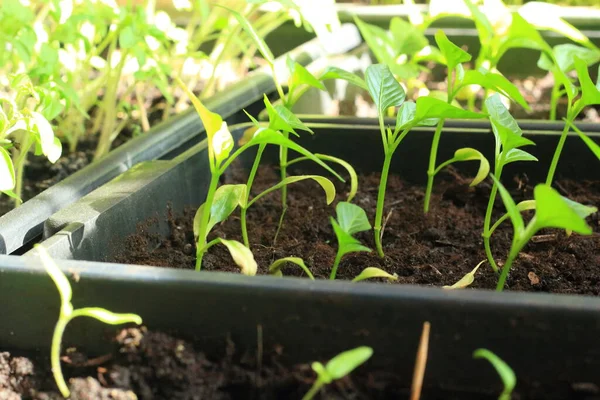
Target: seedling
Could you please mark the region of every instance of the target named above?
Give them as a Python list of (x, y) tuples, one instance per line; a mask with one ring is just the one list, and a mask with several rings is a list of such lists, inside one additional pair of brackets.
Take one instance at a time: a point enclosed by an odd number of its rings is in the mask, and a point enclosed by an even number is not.
[(317, 378), (308, 392), (304, 395), (303, 400), (312, 400), (322, 388), (335, 380), (345, 377), (362, 364), (366, 362), (372, 355), (374, 351), (369, 347), (364, 346), (343, 352), (339, 354), (327, 362), (325, 366), (319, 362), (313, 362), (311, 366), (313, 370), (317, 373)]
[(597, 211), (596, 207), (585, 206), (563, 197), (548, 184), (539, 184), (534, 188), (535, 214), (526, 226), (519, 210), (509, 193), (495, 176), (491, 174), (506, 208), (514, 230), (512, 243), (508, 257), (503, 267), (496, 289), (498, 291), (503, 291), (508, 274), (520, 251), (540, 229), (549, 228), (561, 228), (584, 235), (592, 234), (592, 229), (585, 221), (586, 217)]
[(126, 314), (114, 313), (102, 308), (90, 307), (75, 309), (71, 303), (72, 291), (69, 281), (61, 270), (54, 262), (43, 246), (39, 245), (34, 245), (47, 272), (54, 282), (59, 292), (61, 299), (61, 304), (59, 316), (52, 339), (51, 350), (51, 362), (52, 372), (58, 387), (62, 395), (66, 398), (70, 397), (70, 392), (63, 375), (60, 362), (61, 345), (64, 332), (69, 322), (75, 318), (80, 317), (88, 317), (96, 319), (104, 323), (112, 325), (117, 325), (129, 323), (142, 324), (142, 318), (135, 314)]
[[(546, 184), (551, 186), (564, 145), (569, 131), (578, 115), (582, 112), (584, 108), (593, 105), (600, 105), (600, 78), (595, 86), (589, 74), (586, 62), (574, 55), (574, 63), (579, 82), (579, 89), (572, 84), (568, 79), (563, 80), (568, 100), (566, 123), (560, 138), (547, 174)], [(589, 145), (589, 141), (584, 140)], [(589, 148), (593, 151), (593, 147)], [(579, 98), (576, 98), (579, 93)]]
[[(420, 126), (430, 126), (438, 124), (440, 120), (447, 118), (461, 118), (465, 119), (484, 118), (484, 114), (467, 111), (436, 98), (428, 96), (419, 97), (415, 103), (404, 101), (406, 96), (404, 89), (396, 80), (389, 67), (382, 64), (375, 64), (368, 67), (365, 74), (368, 90), (377, 108), (379, 119), (380, 130), (384, 152), (384, 161), (380, 181), (374, 227), (374, 234), (377, 251), (380, 256), (384, 256), (383, 248), (381, 243), (382, 237), (382, 225), (386, 186), (392, 159), (395, 152), (403, 140), (413, 127)], [(384, 125), (384, 117), (389, 107), (400, 107), (397, 113), (396, 125), (393, 131)]]
[(498, 400), (509, 400), (512, 398), (512, 394), (517, 382), (515, 373), (508, 364), (491, 351), (486, 349), (480, 348), (473, 353), (473, 358), (478, 359), (486, 359), (495, 368), (503, 383), (504, 389), (498, 398)]
[(250, 189), (248, 185), (226, 185), (217, 193), (220, 177), (234, 160), (246, 150), (252, 146), (264, 146), (271, 144), (287, 147), (311, 159), (339, 177), (332, 169), (305, 149), (286, 138), (279, 132), (270, 128), (259, 128), (248, 141), (232, 153), (234, 141), (227, 125), (218, 114), (214, 113), (207, 109), (182, 81), (176, 78), (177, 82), (190, 98), (203, 123), (207, 133), (207, 143), (211, 178), (205, 202), (199, 209), (196, 215), (194, 224), (197, 241), (197, 250), (196, 270), (200, 270), (203, 256), (212, 245), (219, 243), (226, 245), (238, 265), (245, 271), (253, 271), (247, 266), (255, 263), (250, 250), (241, 243), (216, 239), (207, 244), (207, 238), (210, 231), (215, 224), (224, 221), (239, 204), (243, 209), (247, 208), (255, 201), (263, 195), (295, 181), (306, 179), (313, 179), (323, 186), (328, 196), (329, 202), (333, 200), (335, 189), (332, 183), (326, 178), (315, 176), (288, 177), (287, 181), (280, 182), (249, 202), (247, 195)]
[(352, 236), (357, 233), (370, 230), (371, 226), (364, 210), (360, 207), (354, 204), (346, 202), (339, 202), (336, 207), (337, 220), (331, 217), (331, 223), (338, 242), (338, 250), (335, 258), (330, 277), (331, 280), (335, 279), (340, 262), (343, 256), (352, 252), (371, 252), (371, 249), (364, 246), (356, 239)]
[[(494, 160), (494, 175), (500, 180), (504, 166), (510, 163), (520, 161), (537, 161), (537, 158), (521, 149), (522, 146), (534, 145), (534, 142), (522, 136), (522, 132), (516, 121), (502, 102), (499, 95), (495, 94), (488, 98), (485, 102), (495, 139)], [(498, 188), (494, 180), (484, 220), (483, 237), (485, 251), (489, 262), (492, 268), (495, 272), (499, 271), (491, 250), (490, 238), (495, 228), (491, 228), (491, 219), (494, 205), (496, 200)]]

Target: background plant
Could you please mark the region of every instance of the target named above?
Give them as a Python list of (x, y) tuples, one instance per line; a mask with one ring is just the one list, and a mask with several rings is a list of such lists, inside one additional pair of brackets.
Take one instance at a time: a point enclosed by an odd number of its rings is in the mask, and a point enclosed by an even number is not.
[(504, 389), (498, 398), (498, 400), (509, 400), (512, 398), (512, 394), (517, 382), (516, 375), (510, 366), (494, 353), (489, 350), (481, 348), (474, 351), (473, 358), (478, 359), (485, 359), (495, 368), (503, 383)]

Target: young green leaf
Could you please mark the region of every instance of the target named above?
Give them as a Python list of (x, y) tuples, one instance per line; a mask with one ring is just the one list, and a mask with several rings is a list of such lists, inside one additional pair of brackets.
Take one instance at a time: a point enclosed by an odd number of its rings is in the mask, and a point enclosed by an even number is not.
[(0, 146), (0, 191), (7, 191), (12, 190), (15, 186), (16, 181), (14, 168), (11, 157), (7, 150)]
[(313, 133), (313, 131), (305, 125), (302, 122), (295, 114), (286, 107), (282, 105), (272, 106), (265, 93), (264, 98), (264, 103), (269, 116), (269, 128), (275, 130), (292, 133), (299, 136), (294, 129), (301, 129)]
[(499, 397), (499, 400), (510, 400), (513, 391), (516, 385), (516, 375), (509, 365), (492, 352), (486, 349), (480, 348), (473, 353), (473, 357), (476, 359), (485, 359), (491, 363), (499, 375), (505, 388)]
[(351, 281), (353, 282), (357, 282), (369, 279), (378, 278), (385, 278), (391, 280), (397, 280), (398, 278), (397, 274), (390, 274), (386, 272), (381, 269), (374, 267), (367, 267), (358, 275)]
[(273, 262), (269, 268), (269, 274), (280, 277), (283, 276), (281, 269), (286, 263), (292, 263), (298, 265), (307, 275), (311, 280), (315, 279), (313, 275), (302, 259), (297, 257), (286, 257), (277, 260)]
[(290, 92), (294, 88), (304, 84), (315, 88), (321, 90), (325, 91), (326, 89), (322, 82), (320, 81), (311, 73), (303, 66), (297, 62), (294, 61), (288, 56), (286, 60), (290, 74), (290, 79), (289, 84)]
[(347, 232), (339, 225), (335, 219), (331, 218), (331, 222), (334, 229), (334, 232), (337, 238), (339, 248), (338, 253), (341, 253), (340, 259), (344, 255), (353, 252), (369, 252), (372, 250), (365, 246), (364, 246), (356, 239), (352, 235)]
[(519, 210), (514, 202), (514, 201), (509, 193), (498, 179), (494, 175), (490, 173), (490, 176), (496, 184), (501, 197), (505, 206), (510, 219), (513, 225), (514, 231), (515, 236), (520, 236), (524, 230), (525, 225), (522, 217)]
[(257, 264), (252, 253), (248, 248), (238, 241), (232, 240), (219, 239), (220, 243), (221, 243), (227, 247), (234, 261), (241, 269), (241, 273), (245, 275), (252, 276), (256, 275), (257, 269)]
[(304, 180), (311, 179), (318, 183), (323, 189), (325, 191), (327, 204), (331, 204), (335, 198), (336, 191), (334, 186), (332, 182), (328, 179), (324, 177), (317, 175), (301, 175), (299, 176), (289, 176), (262, 192), (251, 200), (248, 204), (248, 208), (249, 207), (265, 195), (292, 183), (298, 182)]
[(370, 230), (371, 226), (365, 211), (360, 206), (347, 202), (339, 202), (336, 207), (337, 221), (339, 224), (340, 228), (350, 235), (360, 232)]
[(42, 152), (48, 159), (52, 163), (56, 162), (60, 157), (62, 152), (62, 145), (59, 139), (54, 136), (54, 133), (51, 125), (45, 117), (39, 113), (35, 111), (31, 113), (36, 133), (38, 134), (37, 139), (41, 147)]
[(361, 20), (356, 16), (353, 17), (356, 25), (359, 29), (362, 36), (378, 62), (387, 65), (392, 65), (396, 64), (396, 60), (397, 54), (394, 48), (395, 46), (393, 41), (388, 31), (375, 25), (369, 24)]
[(455, 88), (455, 93), (462, 88), (471, 85), (479, 85), (487, 89), (495, 91), (501, 94), (522, 106), (525, 110), (530, 110), (530, 107), (517, 87), (505, 77), (502, 74), (489, 72), (483, 69), (478, 70), (470, 70), (466, 71), (463, 78)]
[(529, 139), (522, 137), (522, 131), (516, 121), (502, 102), (498, 94), (494, 94), (485, 100), (486, 107), (495, 137), (496, 141), (496, 146), (499, 151), (501, 146), (503, 151), (506, 155), (512, 149), (527, 145), (535, 144)]
[(471, 55), (450, 41), (442, 30), (438, 30), (435, 34), (435, 40), (437, 45), (444, 57), (447, 66), (449, 71), (453, 71), (456, 67), (459, 64), (467, 62), (471, 60)]
[(430, 43), (422, 31), (418, 27), (399, 17), (392, 17), (389, 28), (394, 45), (394, 49), (397, 53), (399, 55), (405, 54), (411, 56), (415, 55)]
[(242, 15), (238, 12), (224, 6), (218, 4), (214, 4), (214, 6), (223, 8), (230, 12), (235, 18), (242, 27), (251, 38), (254, 43), (256, 47), (260, 52), (263, 57), (269, 64), (273, 65), (275, 60), (274, 56), (270, 49), (265, 42), (255, 30), (251, 23)]
[(505, 152), (503, 151), (502, 163), (505, 165), (509, 163), (520, 161), (539, 161), (536, 157), (527, 152), (517, 148), (513, 148)]
[(390, 107), (399, 106), (404, 102), (406, 95), (404, 90), (400, 84), (395, 78), (388, 66), (383, 64), (375, 64), (367, 67), (365, 74), (366, 83), (370, 94), (378, 110), (380, 116), (385, 115), (385, 111)]
[(486, 178), (489, 173), (490, 169), (490, 165), (486, 157), (482, 153), (475, 149), (471, 148), (463, 148), (456, 150), (453, 158), (443, 163), (436, 169), (436, 173), (443, 168), (448, 165), (455, 162), (460, 162), (476, 160), (480, 160), (480, 165), (476, 176), (471, 183), (470, 186), (475, 186), (481, 182)]
[(134, 323), (138, 325), (142, 325), (142, 318), (135, 314), (125, 313), (127, 314), (119, 313), (114, 313), (102, 308), (91, 307), (74, 310), (73, 316), (85, 316), (89, 317), (94, 318), (104, 323), (112, 325), (119, 325), (129, 323)]
[(576, 115), (587, 106), (600, 104), (600, 90), (591, 80), (586, 63), (578, 57), (574, 57), (574, 62), (580, 86), (581, 93), (581, 97), (574, 105), (574, 113)]
[[(560, 44), (553, 47), (553, 53), (556, 61), (556, 65), (562, 72), (567, 73), (572, 71), (575, 67), (574, 61), (576, 57), (582, 60), (589, 66), (594, 64), (600, 61), (600, 50), (587, 48), (570, 43)], [(544, 53), (542, 53), (538, 62), (538, 66), (543, 69), (551, 72), (555, 66), (552, 60)]]
[[(408, 128), (414, 122), (416, 114), (416, 103), (409, 101), (405, 101), (400, 107), (397, 114), (395, 132)], [(416, 121), (414, 126), (434, 126), (438, 124), (440, 118), (427, 118), (417, 122)]]
[(421, 121), (432, 118), (445, 119), (479, 119), (486, 118), (486, 114), (478, 113), (462, 109), (449, 104), (447, 102), (428, 96), (421, 96), (416, 101), (416, 112), (414, 121)]
[(566, 119), (564, 119), (567, 124), (577, 133), (584, 142), (596, 156), (600, 161), (600, 145), (599, 145), (590, 138), (578, 128), (571, 122)]
[(367, 84), (362, 78), (357, 75), (334, 66), (329, 66), (319, 78), (322, 81), (333, 79), (339, 79), (344, 80), (356, 86), (365, 90), (368, 90)]
[(340, 379), (346, 376), (359, 366), (367, 361), (373, 355), (373, 350), (369, 347), (362, 346), (355, 349), (346, 351), (339, 354), (333, 358), (325, 365), (325, 369), (332, 380)]
[(229, 216), (235, 209), (239, 205), (244, 207), (243, 201), (245, 200), (247, 188), (245, 184), (237, 184), (235, 185), (221, 185), (216, 191), (213, 200), (210, 213), (210, 219), (208, 225), (207, 232), (210, 232), (215, 225), (227, 219)]
[(498, 44), (497, 44), (494, 56), (493, 65), (496, 65), (502, 56), (509, 50), (513, 48), (526, 48), (551, 53), (552, 49), (542, 37), (538, 30), (517, 13), (512, 13), (512, 22), (506, 35), (498, 36)]
[(475, 278), (475, 274), (479, 268), (486, 260), (482, 260), (473, 270), (466, 274), (458, 281), (452, 285), (450, 286), (443, 286), (444, 289), (463, 289), (469, 286), (473, 283)]
[(592, 233), (592, 229), (585, 221), (585, 217), (598, 210), (594, 207), (588, 207), (572, 201), (568, 201), (549, 185), (541, 184), (534, 187), (534, 196), (536, 203), (536, 224), (540, 229), (548, 227), (561, 228), (588, 235)]

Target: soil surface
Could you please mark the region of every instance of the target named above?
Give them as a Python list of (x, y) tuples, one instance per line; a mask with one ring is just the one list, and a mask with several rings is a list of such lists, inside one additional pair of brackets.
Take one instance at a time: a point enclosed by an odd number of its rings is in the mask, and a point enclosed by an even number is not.
[[(193, 343), (175, 338), (164, 333), (149, 332), (144, 328), (123, 329), (116, 337), (116, 350), (100, 357), (88, 359), (84, 354), (72, 349), (62, 357), (63, 371), (70, 387), (72, 400), (141, 400), (216, 399), (220, 400), (239, 399), (300, 399), (309, 390), (315, 379), (315, 375), (308, 363), (288, 366), (280, 362), (284, 349), (280, 347), (260, 352), (260, 367), (258, 367), (258, 352), (240, 354), (231, 341), (224, 340), (223, 348), (218, 350), (218, 355), (208, 356), (194, 348)], [(56, 400), (61, 399), (49, 370), (49, 361), (42, 357), (28, 358), (0, 351), (0, 400), (34, 399), (39, 400)], [(324, 387), (316, 399), (340, 400), (345, 399), (395, 399), (408, 398), (409, 388), (402, 388), (394, 374), (369, 370), (368, 364), (360, 367), (349, 376)], [(494, 399), (498, 395), (455, 393), (426, 388), (424, 398), (449, 400)]]
[[(342, 258), (337, 279), (351, 280), (367, 266), (378, 267), (399, 277), (395, 284), (413, 284), (433, 286), (452, 285), (486, 258), (481, 235), (491, 185), (489, 179), (473, 188), (469, 186), (470, 180), (451, 169), (437, 176), (429, 214), (423, 214), (424, 187), (408, 184), (392, 174), (388, 183), (384, 216), (387, 216), (383, 241), (386, 258), (379, 258), (375, 252), (351, 253)], [(259, 267), (258, 274), (267, 274), (269, 265), (277, 259), (294, 256), (302, 258), (317, 279), (328, 279), (337, 249), (337, 242), (328, 218), (335, 215), (335, 201), (330, 207), (325, 204), (324, 192), (313, 181), (303, 181), (289, 187), (288, 209), (276, 242), (274, 238), (282, 209), (279, 191), (265, 196), (248, 210), (248, 225), (251, 248)], [(506, 288), (511, 290), (596, 295), (600, 293), (600, 216), (596, 213), (587, 219), (595, 232), (590, 236), (572, 235), (568, 237), (562, 230), (541, 230), (523, 250), (513, 267)], [(178, 268), (194, 268), (195, 248), (192, 227), (194, 210), (188, 210), (182, 215), (168, 214), (172, 233), (166, 238), (148, 234), (147, 222), (141, 225), (139, 233), (127, 238), (123, 252), (112, 261), (126, 263)], [(562, 194), (583, 204), (600, 205), (600, 181), (558, 181), (554, 185)], [(376, 204), (379, 174), (359, 176), (359, 191), (353, 202), (364, 208), (372, 222)], [(213, 246), (203, 258), (204, 270), (240, 273), (224, 246)], [(493, 235), (491, 244), (495, 258), (500, 266), (506, 257), (512, 240), (512, 225), (507, 221)], [(215, 227), (209, 238), (218, 237), (241, 241), (239, 214), (235, 212), (228, 220)], [(471, 287), (494, 289), (497, 282), (497, 276), (486, 261), (480, 268)], [(515, 202), (533, 198), (533, 189), (524, 178), (516, 177), (508, 186)], [(278, 181), (278, 175), (273, 167), (266, 166), (260, 169), (253, 188), (253, 193), (258, 193)], [(361, 242), (371, 248), (375, 248), (372, 231), (355, 235)], [(238, 171), (229, 176), (224, 183), (245, 182), (245, 175)], [(300, 269), (291, 264), (283, 268), (284, 275), (304, 275)], [(494, 221), (506, 211), (499, 198), (496, 203)], [(347, 186), (338, 185), (337, 201), (345, 199)], [(526, 221), (532, 212), (525, 212)]]

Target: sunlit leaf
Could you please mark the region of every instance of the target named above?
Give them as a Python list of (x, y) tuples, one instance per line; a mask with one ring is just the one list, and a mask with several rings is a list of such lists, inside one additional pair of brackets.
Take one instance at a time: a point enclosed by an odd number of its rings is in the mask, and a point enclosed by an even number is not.
[(301, 181), (311, 179), (318, 183), (323, 189), (325, 191), (327, 204), (331, 204), (335, 198), (336, 191), (334, 186), (332, 182), (328, 179), (322, 176), (316, 175), (302, 175), (298, 176), (289, 176), (280, 181), (276, 184), (272, 186), (255, 197), (249, 202), (248, 207), (265, 195), (290, 184)]
[(369, 24), (361, 20), (356, 16), (354, 16), (354, 21), (359, 29), (362, 36), (378, 62), (383, 64), (390, 65), (394, 64), (397, 54), (394, 48), (394, 44), (389, 31), (386, 30), (375, 25)]
[(500, 42), (497, 49), (496, 49), (494, 62), (497, 63), (504, 54), (509, 50), (513, 48), (525, 48), (543, 51), (548, 53), (552, 53), (552, 49), (542, 37), (538, 30), (517, 13), (512, 13), (512, 22), (507, 34), (498, 38)]
[(372, 348), (364, 346), (343, 352), (333, 358), (325, 365), (325, 369), (330, 377), (334, 380), (340, 379), (346, 376), (359, 366), (367, 361), (372, 356), (373, 352)]
[(54, 282), (59, 292), (61, 299), (61, 314), (68, 317), (72, 312), (71, 300), (72, 296), (72, 290), (69, 281), (61, 270), (51, 257), (45, 248), (39, 244), (35, 244), (34, 246), (48, 274)]
[(221, 185), (215, 192), (211, 208), (210, 217), (206, 232), (210, 232), (215, 225), (227, 219), (239, 204), (243, 208), (245, 199), (247, 187), (245, 184), (238, 184), (234, 185)]
[(517, 148), (513, 148), (508, 150), (504, 156), (504, 151), (502, 156), (503, 164), (506, 164), (519, 161), (539, 161), (536, 157), (527, 152)]
[(498, 400), (510, 400), (513, 391), (517, 382), (516, 375), (509, 365), (492, 352), (486, 349), (480, 348), (473, 353), (473, 357), (476, 359), (486, 359), (495, 368), (503, 383), (504, 389)]
[[(562, 44), (553, 47), (553, 52), (558, 68), (565, 73), (572, 71), (575, 67), (574, 61), (576, 57), (584, 61), (589, 66), (594, 64), (600, 61), (600, 49), (591, 49), (570, 43)], [(554, 62), (544, 53), (542, 53), (538, 62), (538, 66), (543, 69), (550, 71), (554, 69)]]
[(10, 155), (8, 151), (2, 147), (0, 147), (0, 191), (5, 191), (12, 190), (15, 186), (15, 173), (13, 163)]
[(139, 315), (127, 313), (128, 314), (114, 313), (102, 308), (91, 307), (87, 308), (83, 308), (75, 310), (74, 315), (80, 316), (84, 316), (94, 318), (104, 323), (112, 325), (117, 325), (129, 323), (134, 323), (138, 325), (142, 324), (142, 319)]
[(486, 118), (485, 114), (470, 111), (462, 109), (435, 98), (427, 96), (421, 96), (416, 101), (416, 110), (415, 121), (420, 121), (433, 118), (446, 119), (479, 119)]
[(397, 114), (396, 125), (395, 131), (399, 131), (407, 128), (414, 123), (414, 126), (433, 126), (438, 124), (440, 118), (427, 118), (419, 121), (415, 123), (416, 109), (416, 103), (409, 101), (405, 101), (400, 107)]
[(463, 289), (469, 286), (473, 283), (475, 278), (475, 274), (479, 268), (483, 263), (487, 261), (488, 260), (483, 260), (471, 271), (463, 276), (461, 279), (452, 285), (448, 286), (443, 286), (444, 289)]
[(539, 229), (549, 227), (560, 228), (570, 230), (582, 234), (592, 234), (592, 229), (580, 214), (584, 215), (598, 210), (594, 207), (588, 207), (572, 201), (567, 201), (554, 189), (550, 186), (545, 184), (539, 184), (534, 189), (534, 196), (536, 203), (536, 225)]
[(295, 257), (286, 257), (277, 260), (270, 265), (269, 269), (269, 273), (276, 276), (282, 276), (281, 268), (287, 263), (292, 263), (298, 265), (307, 275), (311, 280), (314, 280), (314, 276), (301, 258)]
[(338, 221), (340, 227), (347, 233), (351, 235), (360, 232), (370, 230), (371, 226), (365, 211), (360, 206), (347, 202), (339, 202), (336, 207), (337, 223)]
[(48, 120), (42, 115), (36, 112), (30, 112), (34, 121), (35, 127), (38, 134), (41, 147), (43, 153), (48, 159), (52, 163), (56, 162), (60, 158), (62, 151), (62, 145), (59, 139), (55, 137), (52, 127)]
[(381, 64), (375, 64), (367, 67), (365, 75), (368, 90), (378, 110), (379, 115), (385, 115), (386, 110), (390, 107), (399, 106), (404, 102), (406, 95), (404, 90), (400, 84), (395, 78), (388, 66)]
[(297, 134), (294, 129), (301, 129), (313, 133), (313, 131), (305, 125), (302, 122), (295, 114), (283, 105), (279, 105), (273, 106), (266, 95), (264, 93), (264, 103), (269, 116), (269, 128), (276, 130)]
[(393, 17), (390, 22), (390, 26), (389, 28), (392, 38), (394, 44), (394, 48), (398, 54), (404, 54), (412, 56), (419, 52), (430, 43), (423, 33), (418, 27), (399, 17)]
[(460, 84), (456, 88), (456, 90), (471, 85), (479, 85), (487, 89), (495, 91), (505, 96), (520, 105), (528, 111), (530, 108), (524, 97), (516, 86), (501, 74), (482, 70), (467, 70)]
[(458, 64), (467, 62), (471, 60), (471, 55), (450, 41), (446, 35), (442, 30), (438, 30), (435, 34), (435, 40), (438, 47), (445, 59), (445, 61), (449, 71), (454, 70)]
[(375, 267), (367, 267), (358, 275), (351, 282), (357, 282), (369, 279), (378, 278), (383, 278), (391, 280), (397, 280), (398, 278), (397, 274), (390, 274), (383, 270)]
[(251, 250), (238, 241), (232, 240), (219, 239), (219, 241), (227, 247), (233, 259), (236, 264), (241, 269), (241, 273), (245, 275), (252, 276), (256, 275), (257, 269), (257, 264), (251, 251)]
[(514, 148), (534, 144), (532, 141), (522, 136), (522, 131), (517, 122), (512, 116), (506, 107), (502, 102), (498, 94), (494, 94), (485, 100), (486, 107), (498, 147), (502, 146), (503, 151), (507, 152)]
[(482, 153), (475, 149), (471, 148), (462, 148), (457, 150), (456, 150), (453, 158), (444, 164), (456, 162), (462, 162), (467, 161), (478, 160), (480, 164), (478, 171), (470, 186), (475, 186), (479, 183), (483, 181), (488, 175), (490, 170), (490, 165), (486, 157)]
[(366, 83), (362, 78), (357, 75), (337, 67), (329, 66), (324, 72), (319, 79), (322, 81), (333, 79), (337, 79), (344, 80), (356, 86), (365, 90), (368, 90)]
[(600, 161), (600, 146), (578, 128), (572, 123), (566, 119), (565, 118), (565, 123), (569, 124), (572, 129), (577, 133), (584, 142)]
[(289, 87), (294, 88), (304, 84), (321, 90), (325, 91), (326, 89), (321, 81), (320, 81), (311, 73), (303, 66), (297, 62), (293, 61), (288, 54), (287, 60), (288, 68), (291, 74), (290, 78)]
[(574, 62), (580, 86), (581, 93), (581, 97), (574, 105), (575, 113), (577, 114), (587, 106), (600, 104), (600, 89), (596, 87), (596, 86), (591, 79), (589, 74), (587, 64), (582, 60), (575, 56)]
[(338, 251), (342, 257), (346, 254), (354, 252), (372, 252), (368, 247), (362, 245), (358, 240), (353, 237), (343, 229), (340, 226), (335, 219), (331, 218), (331, 222), (338, 242)]

